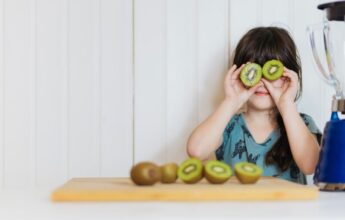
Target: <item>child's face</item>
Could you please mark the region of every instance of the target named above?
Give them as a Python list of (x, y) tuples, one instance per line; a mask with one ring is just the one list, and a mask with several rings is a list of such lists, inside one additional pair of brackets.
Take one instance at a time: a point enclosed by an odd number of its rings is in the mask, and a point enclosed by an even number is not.
[[(249, 98), (248, 103), (247, 103), (249, 108), (254, 108), (260, 110), (269, 110), (276, 107), (276, 106), (267, 88), (263, 85), (257, 89), (253, 95)], [(285, 76), (280, 78), (274, 81), (271, 81), (271, 83), (274, 87), (278, 88), (282, 88), (286, 80)]]

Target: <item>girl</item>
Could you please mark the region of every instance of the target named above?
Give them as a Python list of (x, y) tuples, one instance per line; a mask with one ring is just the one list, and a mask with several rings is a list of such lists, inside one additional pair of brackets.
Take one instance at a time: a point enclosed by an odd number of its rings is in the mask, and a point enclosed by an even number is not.
[[(226, 75), (224, 84), (225, 98), (213, 114), (211, 115), (195, 129), (189, 138), (187, 145), (187, 151), (189, 156), (198, 158), (202, 160), (208, 159), (211, 153), (215, 151), (217, 160), (222, 160), (233, 167), (237, 162), (248, 161), (262, 167), (264, 176), (274, 176), (306, 185), (305, 175), (313, 174), (319, 157), (319, 143), (321, 134), (310, 116), (298, 113), (295, 101), (300, 97), (302, 90), (302, 82), (300, 62), (295, 44), (287, 31), (277, 27), (259, 27), (251, 30), (244, 35), (237, 45), (232, 66)], [(263, 79), (255, 86), (249, 89), (245, 88), (239, 79), (239, 74), (245, 63), (254, 62), (262, 66), (267, 60), (278, 59), (284, 64), (284, 72), (281, 78), (271, 82)], [(246, 111), (237, 113), (245, 103)]]

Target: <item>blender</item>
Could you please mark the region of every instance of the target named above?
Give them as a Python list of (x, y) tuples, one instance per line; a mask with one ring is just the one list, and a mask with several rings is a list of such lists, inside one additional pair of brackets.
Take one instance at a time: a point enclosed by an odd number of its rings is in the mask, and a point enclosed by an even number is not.
[[(319, 159), (314, 175), (314, 183), (318, 186), (320, 190), (327, 191), (345, 191), (345, 119), (340, 119), (345, 113), (345, 101), (344, 97), (343, 84), (345, 77), (345, 1), (338, 1), (318, 5), (318, 9), (323, 10), (324, 14), (323, 22), (318, 25), (312, 25), (307, 28), (308, 32), (312, 55), (318, 70), (326, 83), (333, 87), (335, 92), (332, 101), (331, 116), (324, 129), (321, 143), (321, 147)], [(317, 39), (322, 39), (318, 42), (322, 42), (322, 53), (316, 45)], [(324, 59), (319, 55), (322, 54)]]

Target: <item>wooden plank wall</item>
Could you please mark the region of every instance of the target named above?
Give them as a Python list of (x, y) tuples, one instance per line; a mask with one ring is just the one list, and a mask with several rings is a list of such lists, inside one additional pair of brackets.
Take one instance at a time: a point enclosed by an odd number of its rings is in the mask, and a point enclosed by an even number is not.
[(0, 0), (0, 182), (1, 188), (53, 187), (72, 177), (83, 176), (127, 176), (130, 167), (135, 161), (150, 160), (160, 163), (171, 161), (179, 162), (186, 158), (185, 143), (192, 129), (215, 109), (223, 97), (223, 78), (228, 68), (232, 50), (241, 36), (250, 28), (259, 25), (276, 25), (288, 28), (296, 40), (303, 63), (304, 95), (299, 104), (300, 110), (313, 116), (321, 129), (329, 116), (331, 89), (318, 78), (311, 59), (305, 30), (307, 25), (322, 21), (321, 12), (314, 8), (321, 1), (259, 0), (111, 0)]

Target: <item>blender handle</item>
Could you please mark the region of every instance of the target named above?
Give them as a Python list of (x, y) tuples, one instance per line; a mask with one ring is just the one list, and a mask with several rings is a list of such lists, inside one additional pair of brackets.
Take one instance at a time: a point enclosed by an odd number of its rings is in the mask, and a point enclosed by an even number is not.
[(333, 54), (331, 50), (332, 50), (331, 45), (329, 38), (329, 33), (330, 29), (329, 24), (328, 22), (324, 22), (323, 31), (323, 36), (325, 51), (326, 55), (326, 59), (329, 71), (330, 71), (330, 81), (331, 83), (334, 87), (336, 92), (336, 96), (335, 98), (339, 99), (343, 99), (343, 93), (341, 84), (336, 75), (334, 71), (334, 64), (333, 60), (332, 55)]
[[(322, 23), (323, 31), (323, 40), (328, 68), (329, 70), (329, 75), (321, 63), (318, 51), (316, 47), (314, 33), (314, 29), (312, 26), (308, 26), (307, 30), (309, 34), (309, 40), (314, 60), (321, 74), (323, 75), (324, 81), (333, 86), (336, 92), (335, 98), (340, 99), (338, 98), (343, 98), (343, 94), (342, 87), (339, 81), (335, 75), (334, 72), (334, 67), (333, 60), (331, 56), (329, 38), (329, 26), (327, 22)], [(320, 28), (321, 24), (317, 26)]]
[(325, 70), (320, 60), (318, 51), (316, 47), (314, 33), (314, 28), (313, 28), (310, 26), (309, 25), (307, 29), (309, 36), (309, 40), (313, 57), (314, 57), (314, 60), (320, 72), (323, 76), (325, 81), (328, 83), (330, 83), (329, 80), (330, 80), (328, 74)]
[(323, 37), (325, 50), (327, 65), (328, 63), (328, 68), (330, 72), (330, 75), (331, 77), (334, 76), (334, 67), (333, 60), (331, 56), (331, 45), (329, 39), (329, 24), (326, 22), (324, 22), (323, 31)]

